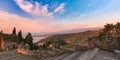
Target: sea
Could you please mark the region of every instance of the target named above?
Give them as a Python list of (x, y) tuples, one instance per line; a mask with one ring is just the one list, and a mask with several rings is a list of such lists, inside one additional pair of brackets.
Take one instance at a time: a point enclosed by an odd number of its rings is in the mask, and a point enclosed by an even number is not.
[(42, 39), (46, 38), (46, 36), (41, 36), (43, 37), (33, 37), (33, 43), (35, 43), (41, 40)]
[[(42, 39), (43, 39), (49, 36), (40, 36), (36, 34), (32, 34), (33, 42), (34, 43), (35, 43), (41, 40)], [(24, 33), (23, 36), (23, 38), (25, 38), (27, 34), (28, 33)]]

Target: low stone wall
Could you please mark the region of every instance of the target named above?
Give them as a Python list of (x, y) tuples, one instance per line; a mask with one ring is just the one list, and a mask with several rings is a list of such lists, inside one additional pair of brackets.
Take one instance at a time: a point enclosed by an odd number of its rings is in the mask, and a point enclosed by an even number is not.
[(77, 60), (92, 60), (93, 57), (98, 53), (99, 49), (100, 48), (97, 48), (89, 50), (80, 56)]
[(34, 50), (24, 49), (19, 48), (18, 47), (17, 52), (24, 55), (29, 55), (30, 56), (35, 55), (40, 52), (38, 50)]
[(28, 55), (28, 50), (20, 49), (18, 47), (17, 52), (21, 54)]

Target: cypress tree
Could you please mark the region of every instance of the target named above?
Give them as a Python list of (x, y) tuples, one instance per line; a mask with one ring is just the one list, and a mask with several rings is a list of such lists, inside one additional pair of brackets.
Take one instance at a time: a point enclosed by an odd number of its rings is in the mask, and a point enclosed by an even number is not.
[(22, 31), (20, 30), (18, 33), (18, 35), (19, 43), (24, 42), (23, 39), (22, 35)]
[(14, 26), (12, 33), (12, 34), (16, 35), (16, 28)]

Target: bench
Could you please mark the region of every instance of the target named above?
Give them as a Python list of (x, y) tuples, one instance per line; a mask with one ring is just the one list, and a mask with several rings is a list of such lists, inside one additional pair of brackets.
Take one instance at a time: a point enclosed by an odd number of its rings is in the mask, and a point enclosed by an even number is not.
[(120, 50), (114, 50), (114, 54), (115, 58), (116, 58), (120, 59)]

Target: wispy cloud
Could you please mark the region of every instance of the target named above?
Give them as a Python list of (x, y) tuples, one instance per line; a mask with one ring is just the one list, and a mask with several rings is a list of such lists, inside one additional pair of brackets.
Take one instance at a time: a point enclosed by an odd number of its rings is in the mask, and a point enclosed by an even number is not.
[(44, 16), (52, 16), (52, 13), (48, 12), (48, 5), (46, 4), (47, 5), (42, 5), (37, 2), (34, 3), (36, 4), (33, 4), (30, 2), (26, 0), (15, 0), (15, 1), (20, 8), (24, 11), (30, 14)]
[(81, 18), (85, 16), (86, 15), (82, 15), (82, 14), (78, 17)]
[(105, 2), (105, 5), (101, 6), (101, 7), (89, 12), (82, 14), (85, 16), (80, 15), (76, 20), (76, 23), (81, 23), (89, 25), (95, 27), (105, 27), (103, 26), (107, 23), (114, 23), (115, 25), (116, 22), (120, 22), (120, 16), (119, 18), (120, 14), (120, 8), (118, 8), (120, 4), (120, 1), (119, 3), (120, 0), (109, 0), (106, 4)]
[(63, 14), (65, 10), (65, 6), (66, 4), (65, 3), (61, 3), (54, 11), (56, 13), (57, 12), (61, 12), (59, 13)]

